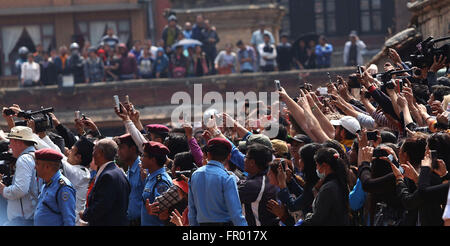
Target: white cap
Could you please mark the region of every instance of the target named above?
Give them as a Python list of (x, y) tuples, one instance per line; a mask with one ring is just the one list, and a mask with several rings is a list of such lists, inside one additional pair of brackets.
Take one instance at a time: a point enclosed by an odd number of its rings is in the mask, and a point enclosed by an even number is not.
[(345, 116), (338, 120), (332, 120), (330, 121), (332, 125), (336, 126), (339, 125), (341, 126), (351, 133), (356, 135), (357, 132), (361, 130), (360, 124), (359, 123), (357, 119), (351, 116)]

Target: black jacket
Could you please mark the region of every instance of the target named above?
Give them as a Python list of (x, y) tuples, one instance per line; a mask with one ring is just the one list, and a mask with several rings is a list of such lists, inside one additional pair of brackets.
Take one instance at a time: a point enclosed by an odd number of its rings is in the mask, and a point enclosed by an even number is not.
[(330, 174), (325, 178), (324, 182), (319, 191), (318, 194), (313, 203), (313, 213), (307, 214), (304, 221), (303, 221), (302, 225), (307, 226), (344, 226), (349, 225), (349, 212), (348, 207), (346, 202), (349, 198), (343, 194), (344, 192), (338, 182), (337, 178), (334, 174)]
[(88, 222), (90, 226), (128, 226), (127, 212), (130, 190), (130, 185), (124, 173), (116, 166), (114, 162), (105, 163), (106, 166), (97, 179), (88, 197), (88, 206), (84, 212), (82, 219)]
[(244, 180), (239, 182), (238, 187), (239, 195), (241, 202), (244, 206), (245, 217), (249, 226), (278, 226), (279, 221), (276, 216), (267, 209), (267, 205), (268, 201), (272, 199), (276, 200), (276, 196), (277, 190), (275, 186), (271, 185), (266, 175), (266, 171)]

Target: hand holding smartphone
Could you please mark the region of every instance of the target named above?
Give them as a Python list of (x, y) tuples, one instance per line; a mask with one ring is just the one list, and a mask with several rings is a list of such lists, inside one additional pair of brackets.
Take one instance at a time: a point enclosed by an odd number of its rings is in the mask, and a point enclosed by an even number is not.
[(122, 108), (120, 107), (120, 103), (118, 95), (114, 95), (113, 98), (115, 103), (115, 107), (117, 107), (120, 112), (121, 114), (122, 112)]

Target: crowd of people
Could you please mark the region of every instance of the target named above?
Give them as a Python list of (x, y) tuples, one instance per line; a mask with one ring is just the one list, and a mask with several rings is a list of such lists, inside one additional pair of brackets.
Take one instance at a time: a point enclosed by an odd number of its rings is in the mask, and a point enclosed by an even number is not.
[[(108, 29), (106, 34), (98, 45), (86, 41), (81, 48), (77, 42), (71, 44), (69, 48), (62, 46), (57, 50), (44, 51), (43, 45), (37, 45), (35, 53), (29, 52), (28, 48), (22, 46), (19, 50), (19, 58), (15, 64), (15, 72), (19, 77), (20, 87), (24, 87), (59, 84), (63, 81), (72, 81), (76, 83), (89, 83), (135, 79), (196, 77), (207, 75), (256, 72), (285, 71), (296, 69), (327, 68), (331, 66), (331, 55), (333, 51), (333, 46), (327, 42), (325, 36), (319, 36), (317, 45), (315, 39), (306, 40), (302, 39), (291, 45), (288, 35), (282, 34), (279, 43), (275, 46), (275, 40), (272, 33), (266, 29), (264, 23), (260, 23), (259, 29), (252, 33), (250, 45), (239, 39), (235, 45), (228, 43), (224, 45), (225, 49), (219, 52), (216, 47), (220, 40), (215, 28), (209, 21), (199, 14), (194, 25), (189, 22), (185, 23), (183, 29), (178, 25), (176, 17), (172, 14), (168, 19), (168, 25), (164, 28), (161, 39), (154, 46), (151, 39), (145, 41), (135, 40), (130, 50), (124, 43), (120, 43), (112, 28)], [(363, 65), (362, 55), (366, 46), (353, 31), (350, 35), (350, 41), (346, 42), (343, 59), (346, 66)]]
[[(362, 67), (360, 72), (349, 75), (348, 80), (340, 76), (327, 84), (326, 90), (312, 90), (311, 85), (304, 85), (298, 92), (297, 97), (289, 96), (282, 86), (277, 92), (280, 100), (267, 106), (262, 102), (247, 101), (244, 105), (245, 119), (213, 110), (204, 111), (202, 124), (194, 127), (186, 118), (182, 125), (141, 124), (139, 112), (130, 101), (121, 103), (113, 110), (124, 126), (124, 131), (108, 137), (103, 136), (101, 131), (91, 119), (85, 116), (75, 118), (76, 132), (72, 131), (61, 123), (53, 113), (48, 113), (53, 124), (47, 128), (28, 118), (26, 126), (16, 126), (15, 118), (20, 118), (22, 110), (19, 105), (3, 107), (3, 116), (11, 130), (6, 134), (0, 134), (2, 151), (11, 151), (15, 173), (9, 183), (2, 177), (0, 193), (7, 202), (6, 209), (1, 211), (6, 225), (61, 225), (200, 226), (228, 225), (271, 226), (347, 225), (360, 226), (435, 226), (450, 225), (449, 169), (450, 161), (450, 97), (449, 62), (442, 56), (435, 56), (432, 64), (395, 75), (388, 81), (379, 81), (377, 65)], [(380, 68), (380, 72), (390, 72), (409, 68), (394, 49), (389, 49), (390, 61)], [(265, 133), (277, 124), (278, 136), (269, 138)], [(273, 116), (262, 108), (276, 109), (281, 113)], [(443, 76), (436, 76), (446, 69)], [(253, 109), (252, 104), (260, 105)]]

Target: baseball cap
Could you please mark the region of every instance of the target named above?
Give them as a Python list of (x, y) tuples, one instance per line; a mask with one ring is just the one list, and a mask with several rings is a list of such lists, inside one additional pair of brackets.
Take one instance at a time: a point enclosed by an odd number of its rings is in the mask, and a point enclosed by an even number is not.
[(303, 143), (307, 144), (312, 142), (311, 138), (306, 135), (302, 134), (298, 134), (293, 137), (289, 136), (287, 138), (287, 143), (292, 143), (294, 141), (301, 143)]
[(354, 134), (361, 130), (360, 124), (359, 123), (357, 119), (351, 116), (345, 116), (337, 120), (332, 120), (330, 121), (332, 125), (336, 126), (340, 125), (341, 126), (351, 133)]
[(248, 148), (251, 144), (258, 143), (263, 145), (267, 147), (272, 150), (273, 148), (270, 138), (265, 135), (261, 134), (253, 134), (249, 136), (246, 141), (240, 141), (239, 144), (239, 149), (244, 149)]
[(274, 139), (272, 140), (271, 141), (272, 145), (274, 150), (276, 154), (283, 155), (287, 153), (288, 153), (288, 147), (286, 142), (278, 139)]

